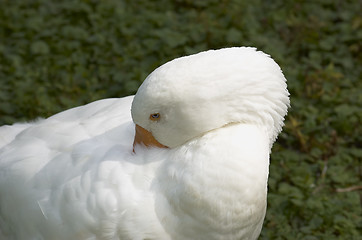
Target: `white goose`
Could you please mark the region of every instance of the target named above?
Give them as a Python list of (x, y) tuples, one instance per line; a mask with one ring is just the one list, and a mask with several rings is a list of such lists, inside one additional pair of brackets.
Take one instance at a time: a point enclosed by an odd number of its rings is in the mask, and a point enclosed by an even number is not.
[(157, 69), (147, 77), (135, 96), (117, 99), (105, 99), (59, 113), (49, 118), (32, 123), (0, 127), (0, 239), (33, 240), (83, 240), (100, 239), (104, 240), (127, 239), (138, 240), (149, 239), (256, 239), (260, 233), (266, 209), (267, 184), (270, 149), (282, 127), (289, 103), (286, 81), (278, 65), (267, 55), (253, 48), (240, 47), (208, 51), (170, 61)]

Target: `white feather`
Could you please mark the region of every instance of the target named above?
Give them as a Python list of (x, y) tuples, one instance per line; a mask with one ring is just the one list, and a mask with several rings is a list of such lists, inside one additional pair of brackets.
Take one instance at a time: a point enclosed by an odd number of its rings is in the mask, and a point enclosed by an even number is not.
[[(127, 239), (256, 239), (260, 233), (266, 209), (267, 184), (270, 148), (281, 129), (289, 103), (285, 79), (279, 67), (269, 56), (250, 48), (232, 48), (205, 52), (174, 60), (155, 70), (144, 82), (135, 97), (102, 100), (63, 112), (37, 122), (0, 127), (0, 239), (32, 240), (45, 239), (57, 240), (74, 239), (80, 240), (98, 239), (102, 240)], [(147, 148), (138, 144), (132, 152), (134, 132), (134, 122), (151, 132), (159, 142), (171, 148)], [(159, 122), (150, 121), (149, 116), (153, 113), (161, 113), (161, 118)]]

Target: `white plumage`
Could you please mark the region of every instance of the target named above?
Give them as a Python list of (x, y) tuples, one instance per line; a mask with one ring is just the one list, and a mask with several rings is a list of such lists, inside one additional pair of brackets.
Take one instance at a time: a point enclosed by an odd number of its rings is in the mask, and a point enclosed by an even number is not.
[[(260, 233), (266, 209), (267, 184), (270, 149), (282, 127), (289, 103), (286, 81), (278, 65), (267, 55), (252, 48), (241, 47), (207, 51), (168, 62), (149, 75), (134, 97), (101, 100), (57, 114), (49, 118), (32, 123), (18, 124), (0, 127), (0, 239), (33, 240), (100, 239), (104, 240), (127, 239), (137, 240), (154, 239), (256, 239)], [(135, 143), (134, 152), (132, 146), (135, 133), (135, 123), (150, 133), (161, 144), (169, 148), (149, 147)]]

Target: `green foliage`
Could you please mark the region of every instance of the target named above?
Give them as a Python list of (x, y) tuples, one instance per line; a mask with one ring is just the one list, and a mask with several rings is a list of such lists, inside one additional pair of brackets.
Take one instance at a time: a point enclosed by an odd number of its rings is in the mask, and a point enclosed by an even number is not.
[(361, 191), (362, 181), (361, 151), (362, 135), (361, 53), (362, 31), (361, 3), (356, 0), (283, 1), (201, 0), (150, 1), (146, 0), (66, 0), (62, 1), (42, 0), (0, 0), (0, 125), (48, 116), (65, 109), (99, 99), (134, 94), (141, 82), (154, 68), (171, 59), (208, 49), (232, 46), (255, 46), (271, 55), (281, 66), (288, 80), (292, 104), (284, 130), (274, 147), (271, 159), (269, 186), (268, 209), (261, 239), (359, 239), (362, 231)]

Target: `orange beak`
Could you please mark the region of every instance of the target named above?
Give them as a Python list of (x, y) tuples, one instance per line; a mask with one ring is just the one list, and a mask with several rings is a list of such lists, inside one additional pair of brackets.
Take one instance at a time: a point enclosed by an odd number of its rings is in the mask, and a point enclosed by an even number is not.
[(133, 152), (135, 152), (135, 146), (138, 144), (142, 144), (146, 146), (147, 147), (151, 147), (168, 148), (168, 147), (160, 143), (153, 137), (152, 133), (148, 131), (140, 126), (136, 124), (135, 127), (135, 136), (133, 146)]

